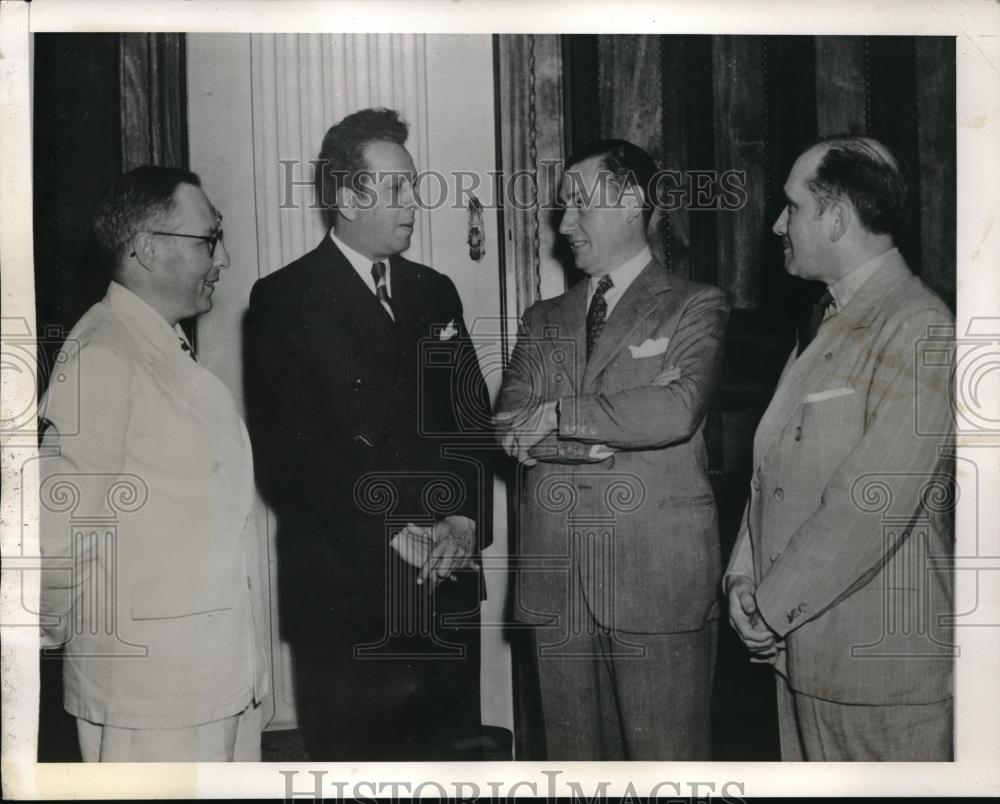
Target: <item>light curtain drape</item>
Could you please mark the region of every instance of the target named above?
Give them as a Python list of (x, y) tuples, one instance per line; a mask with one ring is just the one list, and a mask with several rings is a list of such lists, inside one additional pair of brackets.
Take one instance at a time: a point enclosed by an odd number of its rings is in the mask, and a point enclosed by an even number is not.
[[(254, 157), (253, 172), (261, 275), (270, 273), (315, 247), (325, 232), (323, 218), (312, 182), (322, 140), (328, 128), (350, 113), (371, 106), (394, 107), (411, 126), (407, 146), (420, 172), (428, 167), (426, 52), (425, 35), (416, 34), (255, 34), (251, 36), (251, 59)], [(412, 243), (407, 256), (420, 262), (432, 263), (429, 214), (419, 208)]]

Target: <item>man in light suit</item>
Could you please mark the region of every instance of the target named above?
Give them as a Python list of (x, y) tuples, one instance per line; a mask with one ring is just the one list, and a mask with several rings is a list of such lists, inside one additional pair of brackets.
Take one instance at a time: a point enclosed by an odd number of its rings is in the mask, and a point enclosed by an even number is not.
[(952, 754), (952, 652), (945, 621), (952, 604), (952, 580), (947, 560), (954, 550), (948, 500), (948, 437), (952, 424), (946, 365), (953, 319), (947, 307), (912, 274), (894, 244), (906, 213), (906, 185), (897, 161), (883, 144), (865, 137), (837, 135), (806, 150), (794, 164), (785, 185), (786, 205), (773, 228), (784, 242), (786, 271), (828, 285), (808, 332), (801, 337), (756, 432), (750, 497), (725, 580), (731, 622), (757, 661), (771, 662), (776, 670), (781, 753), (784, 760), (948, 760)]
[(65, 709), (76, 717), (83, 761), (259, 761), (262, 701), (268, 691), (267, 636), (259, 543), (253, 526), (253, 466), (249, 438), (229, 389), (197, 361), (179, 322), (210, 310), (216, 284), (230, 260), (222, 239), (221, 219), (192, 172), (146, 165), (118, 177), (103, 201), (95, 222), (99, 242), (113, 257), (113, 279), (104, 299), (89, 309), (68, 335), (57, 362), (60, 367), (39, 407), (47, 425), (42, 443), (40, 545), (44, 558), (40, 617), (44, 646), (63, 645)]
[(606, 139), (583, 150), (568, 160), (560, 192), (564, 211), (559, 230), (573, 249), (575, 263), (588, 277), (562, 295), (528, 307), (498, 403), (497, 421), (504, 449), (526, 466), (520, 485), (519, 543), (515, 618), (538, 625), (534, 641), (548, 760), (673, 760), (710, 758), (710, 703), (718, 616), (715, 585), (721, 572), (715, 503), (709, 481), (702, 428), (706, 406), (719, 378), (727, 305), (720, 291), (666, 271), (652, 256), (645, 237), (654, 202), (651, 184), (657, 168), (647, 153), (627, 141)]
[(297, 713), (312, 760), (439, 760), (480, 758), (479, 553), (489, 542), (491, 478), (475, 442), (479, 433), (491, 437), (489, 399), (454, 284), (445, 275), (399, 256), (410, 247), (416, 212), (415, 167), (406, 147), (408, 125), (389, 109), (364, 109), (345, 118), (327, 132), (321, 150), (320, 190), (333, 226), (314, 250), (257, 282), (252, 290), (248, 323), (250, 420), (264, 494), (276, 510), (282, 632), (292, 645)]

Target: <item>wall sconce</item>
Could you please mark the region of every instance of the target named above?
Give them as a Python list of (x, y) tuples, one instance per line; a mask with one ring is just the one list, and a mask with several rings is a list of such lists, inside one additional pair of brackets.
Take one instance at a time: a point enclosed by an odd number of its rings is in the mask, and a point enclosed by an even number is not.
[(468, 235), (467, 240), (470, 258), (476, 262), (480, 262), (486, 253), (485, 244), (485, 233), (481, 203), (476, 196), (472, 193), (468, 206)]

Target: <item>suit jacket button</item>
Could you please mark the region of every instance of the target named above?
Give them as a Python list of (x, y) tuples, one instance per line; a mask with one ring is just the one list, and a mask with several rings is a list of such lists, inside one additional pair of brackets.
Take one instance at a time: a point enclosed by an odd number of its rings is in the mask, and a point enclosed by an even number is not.
[(363, 380), (360, 378), (355, 378), (352, 382), (352, 386), (355, 391), (357, 391), (361, 389), (363, 385)]
[(777, 501), (782, 501), (784, 498), (783, 488), (779, 487), (774, 490), (773, 495), (773, 499)]

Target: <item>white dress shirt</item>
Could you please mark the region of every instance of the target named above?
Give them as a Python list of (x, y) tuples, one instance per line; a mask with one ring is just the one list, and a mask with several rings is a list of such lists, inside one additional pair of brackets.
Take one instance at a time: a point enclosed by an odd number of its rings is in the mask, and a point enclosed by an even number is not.
[(610, 317), (616, 305), (632, 283), (643, 269), (653, 258), (649, 247), (644, 247), (639, 253), (617, 268), (604, 275), (589, 277), (587, 307), (589, 311), (592, 299), (599, 283), (605, 275), (610, 276), (613, 286), (603, 295), (607, 305), (606, 320)]
[(898, 248), (893, 248), (854, 269), (828, 287), (833, 298), (835, 307), (838, 312), (844, 310), (854, 295), (878, 270), (885, 262), (888, 257), (897, 253)]
[[(329, 234), (332, 241), (347, 259), (358, 275), (377, 299), (377, 290), (372, 268), (375, 262), (349, 246), (336, 236), (334, 231), (331, 227)], [(391, 300), (392, 297), (391, 268), (390, 260), (381, 260), (386, 266), (385, 277), (386, 290)], [(391, 306), (379, 300), (390, 316), (394, 319), (394, 315)]]

